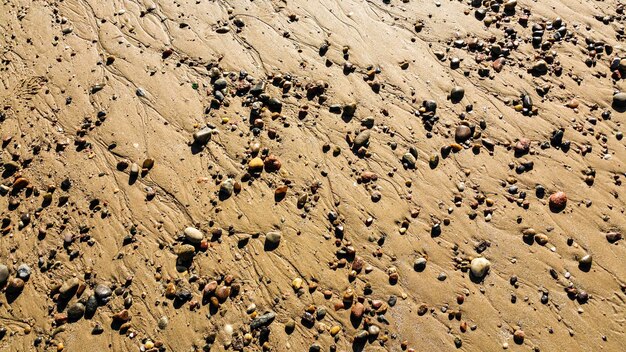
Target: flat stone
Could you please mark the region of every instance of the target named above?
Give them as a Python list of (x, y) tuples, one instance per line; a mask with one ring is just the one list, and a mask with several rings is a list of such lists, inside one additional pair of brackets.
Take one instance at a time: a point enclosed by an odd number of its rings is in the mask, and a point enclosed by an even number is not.
[(250, 326), (251, 330), (252, 330), (265, 326), (269, 325), (274, 319), (276, 315), (274, 312), (268, 312), (252, 320), (250, 324)]

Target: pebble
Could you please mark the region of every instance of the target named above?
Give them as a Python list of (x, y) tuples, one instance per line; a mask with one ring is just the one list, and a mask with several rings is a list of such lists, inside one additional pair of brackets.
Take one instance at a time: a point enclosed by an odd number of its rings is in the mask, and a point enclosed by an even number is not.
[(179, 259), (183, 261), (187, 261), (192, 259), (195, 253), (195, 247), (192, 245), (186, 244), (182, 244), (175, 247), (175, 254), (177, 255)]
[(248, 164), (248, 166), (249, 170), (253, 172), (258, 171), (262, 171), (264, 166), (264, 162), (261, 158), (257, 157), (254, 157)]
[(197, 244), (201, 242), (204, 238), (204, 237), (203, 233), (199, 230), (193, 227), (188, 227), (184, 229), (184, 232), (185, 238), (188, 242)]
[(626, 92), (618, 92), (620, 93), (616, 93), (613, 97), (613, 105), (619, 108), (625, 108), (626, 106)]
[(71, 279), (67, 280), (63, 283), (59, 289), (59, 293), (63, 296), (64, 296), (70, 293), (76, 288), (77, 288), (80, 283), (79, 279), (75, 277), (71, 278)]
[(9, 270), (7, 266), (3, 264), (0, 264), (0, 285), (5, 283), (10, 275)]
[(77, 302), (69, 307), (67, 311), (67, 315), (70, 320), (73, 321), (79, 320), (84, 314), (86, 310), (86, 306), (79, 302)]
[(463, 88), (459, 86), (454, 86), (456, 87), (453, 87), (450, 93), (450, 99), (454, 102), (458, 102), (463, 99), (465, 92), (464, 88)]
[(490, 261), (483, 257), (478, 257), (480, 258), (475, 258), (471, 261), (470, 266), (471, 274), (476, 278), (481, 279), (487, 274), (490, 269), (491, 264)]
[(201, 145), (207, 144), (211, 138), (213, 131), (211, 128), (207, 127), (195, 132), (193, 136), (194, 143)]
[(265, 238), (266, 243), (271, 245), (276, 246), (279, 244), (282, 238), (282, 233), (278, 231), (271, 231), (266, 234), (266, 240)]
[(6, 290), (8, 293), (12, 293), (15, 294), (20, 293), (23, 289), (25, 285), (25, 281), (19, 278), (12, 278), (8, 280), (8, 284)]
[(580, 264), (583, 265), (591, 265), (593, 260), (592, 255), (588, 254), (586, 255), (584, 255), (579, 261)]
[(468, 126), (464, 125), (460, 125), (456, 127), (455, 136), (455, 140), (458, 142), (463, 142), (470, 138), (472, 136), (472, 132), (470, 128)]
[(25, 281), (29, 279), (31, 274), (31, 268), (26, 264), (24, 263), (20, 265), (17, 270), (17, 277)]
[(159, 318), (157, 325), (160, 330), (163, 330), (168, 326), (169, 322), (168, 318), (165, 316), (163, 316)]
[(567, 197), (565, 193), (560, 191), (559, 192), (553, 193), (549, 198), (549, 203), (550, 207), (556, 210), (561, 210), (565, 208), (567, 201)]
[(414, 263), (414, 270), (416, 271), (420, 271), (420, 272), (424, 270), (426, 266), (427, 262), (427, 261), (425, 258), (421, 257), (417, 259), (416, 259)]
[(402, 163), (407, 166), (406, 167), (410, 169), (414, 169), (416, 165), (416, 157), (410, 153), (405, 153), (402, 158)]
[(370, 135), (370, 130), (366, 130), (361, 132), (355, 137), (354, 142), (354, 147), (357, 149), (363, 146), (365, 146), (369, 143)]
[(518, 329), (516, 330), (515, 331), (513, 337), (515, 342), (518, 344), (522, 344), (524, 342), (525, 336), (524, 332), (522, 330)]
[(221, 182), (220, 186), (219, 195), (220, 199), (224, 200), (229, 198), (233, 193), (235, 188), (235, 183), (233, 179), (229, 178)]
[(273, 312), (268, 312), (256, 318), (251, 321), (250, 326), (251, 330), (254, 330), (259, 328), (265, 326), (269, 325), (273, 321), (276, 316), (277, 315)]
[(94, 290), (94, 293), (97, 299), (102, 302), (106, 302), (112, 294), (112, 291), (110, 287), (106, 285), (102, 284), (97, 284)]

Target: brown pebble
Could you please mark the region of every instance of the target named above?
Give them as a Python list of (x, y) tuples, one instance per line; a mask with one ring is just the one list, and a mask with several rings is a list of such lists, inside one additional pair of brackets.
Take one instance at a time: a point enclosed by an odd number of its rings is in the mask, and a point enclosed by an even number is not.
[(551, 209), (556, 210), (561, 210), (565, 208), (567, 201), (567, 197), (565, 193), (561, 191), (552, 194), (549, 198), (549, 204)]

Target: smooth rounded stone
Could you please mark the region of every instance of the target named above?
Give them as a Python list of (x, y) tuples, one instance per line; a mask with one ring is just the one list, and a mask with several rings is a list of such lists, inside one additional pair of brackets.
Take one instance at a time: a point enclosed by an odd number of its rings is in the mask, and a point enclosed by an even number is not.
[(165, 316), (161, 316), (163, 317), (159, 318), (157, 325), (160, 330), (163, 330), (168, 326), (169, 322), (168, 318)]
[(95, 289), (94, 292), (97, 299), (101, 301), (105, 301), (112, 295), (112, 291), (111, 288), (106, 285), (102, 284), (98, 284)]
[(425, 258), (421, 257), (417, 259), (416, 259), (414, 263), (414, 270), (422, 272), (421, 271), (425, 270), (427, 262), (427, 261)]
[(513, 337), (516, 344), (521, 344), (524, 342), (525, 336), (524, 332), (520, 329), (517, 329), (514, 333)]
[(79, 302), (77, 302), (68, 308), (67, 313), (68, 318), (73, 321), (78, 320), (83, 317), (84, 314), (86, 310), (86, 306)]
[(470, 266), (470, 270), (472, 275), (476, 278), (480, 279), (484, 277), (488, 272), (490, 269), (490, 265), (491, 265), (490, 261), (483, 257), (478, 257), (480, 258), (475, 258), (471, 261)]
[(351, 309), (351, 315), (356, 318), (358, 319), (362, 318), (365, 310), (365, 306), (362, 303), (358, 302), (354, 304), (353, 305)]
[(454, 86), (456, 87), (453, 87), (450, 93), (450, 98), (453, 102), (457, 102), (463, 99), (465, 92), (464, 88), (463, 88), (459, 86)]
[(277, 246), (280, 242), (282, 238), (282, 233), (278, 231), (271, 231), (266, 234), (266, 237), (265, 242), (270, 245)]
[(222, 90), (226, 88), (228, 83), (224, 78), (220, 78), (214, 81), (213, 85), (216, 90)]
[(20, 265), (17, 270), (17, 277), (23, 280), (28, 280), (31, 274), (31, 268), (26, 264), (24, 263)]
[(455, 140), (459, 142), (463, 142), (470, 138), (472, 134), (471, 128), (465, 125), (460, 125), (456, 127), (455, 136)]
[(90, 295), (85, 304), (85, 314), (89, 316), (89, 315), (93, 315), (97, 309), (98, 305), (98, 300), (95, 295)]
[(504, 3), (504, 9), (508, 11), (510, 11), (514, 10), (517, 5), (517, 0), (509, 0)]
[(560, 191), (559, 192), (553, 193), (549, 198), (549, 206), (554, 209), (559, 210), (564, 209), (566, 205), (567, 201), (567, 197), (565, 193)]
[(546, 61), (542, 60), (539, 60), (533, 64), (532, 69), (535, 73), (539, 74), (543, 74), (547, 72), (548, 70), (548, 65)]
[(262, 170), (264, 166), (264, 162), (261, 158), (257, 157), (254, 157), (248, 164), (248, 168), (252, 171), (258, 171)]
[(376, 325), (370, 325), (367, 330), (369, 335), (374, 337), (378, 336), (380, 332), (380, 328)]
[(11, 293), (15, 294), (21, 292), (25, 285), (25, 281), (19, 278), (12, 278), (8, 280), (7, 288), (6, 289), (7, 293)]
[(7, 266), (3, 264), (0, 264), (0, 284), (4, 284), (7, 280), (10, 274), (9, 270)]
[(357, 148), (364, 146), (369, 142), (370, 136), (370, 130), (366, 130), (361, 132), (355, 137), (354, 142), (354, 146)]
[(77, 288), (80, 283), (79, 279), (75, 277), (71, 278), (72, 279), (67, 280), (63, 283), (59, 289), (59, 293), (64, 296), (70, 293), (76, 288)]
[(584, 265), (591, 265), (593, 260), (592, 255), (588, 254), (584, 256), (579, 260), (579, 264)]
[(618, 92), (620, 93), (616, 93), (613, 97), (613, 104), (617, 107), (622, 108), (626, 107), (626, 92)]
[(220, 184), (220, 186), (219, 195), (220, 199), (226, 199), (230, 197), (233, 194), (234, 190), (234, 182), (232, 179), (228, 178)]
[(188, 241), (192, 243), (200, 243), (204, 238), (204, 237), (203, 233), (199, 230), (193, 227), (188, 227), (184, 229), (184, 231), (185, 239)]
[(192, 245), (187, 244), (183, 244), (178, 246), (175, 248), (175, 254), (177, 255), (180, 260), (185, 261), (191, 260), (193, 258), (195, 251), (195, 247)]
[(416, 164), (416, 158), (410, 153), (405, 153), (402, 157), (402, 163), (406, 165), (406, 167), (411, 169), (415, 168)]

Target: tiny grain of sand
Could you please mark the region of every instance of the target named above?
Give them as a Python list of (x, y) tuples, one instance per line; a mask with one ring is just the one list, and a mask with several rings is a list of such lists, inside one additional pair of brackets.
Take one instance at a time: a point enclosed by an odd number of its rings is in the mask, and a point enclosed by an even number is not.
[(218, 0), (112, 1), (78, 0), (46, 1), (4, 0), (0, 5), (0, 334), (1, 351), (374, 351), (623, 351), (626, 335), (625, 164), (626, 57), (623, 3), (615, 0), (465, 0), (461, 1), (375, 0)]

